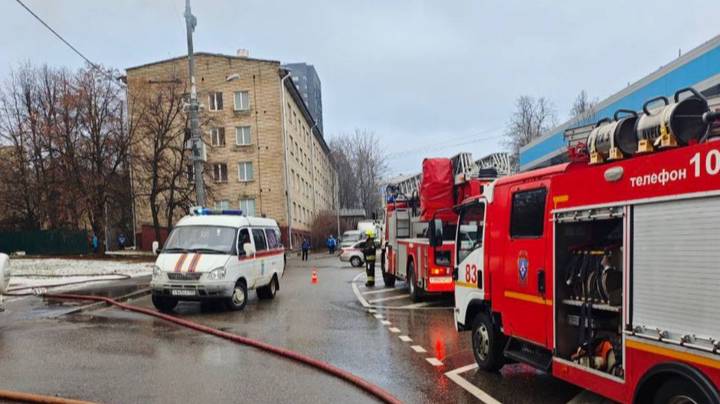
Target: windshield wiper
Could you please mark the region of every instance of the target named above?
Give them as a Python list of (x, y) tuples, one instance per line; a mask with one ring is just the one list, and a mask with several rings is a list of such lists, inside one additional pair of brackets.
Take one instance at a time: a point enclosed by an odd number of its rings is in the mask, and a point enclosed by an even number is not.
[(228, 251), (210, 248), (196, 248), (194, 249), (190, 249), (187, 251), (197, 253), (199, 252), (202, 253), (210, 253), (226, 255), (230, 253)]
[(163, 249), (160, 251), (164, 253), (179, 252), (186, 252), (189, 250), (182, 248), (165, 248), (167, 249)]

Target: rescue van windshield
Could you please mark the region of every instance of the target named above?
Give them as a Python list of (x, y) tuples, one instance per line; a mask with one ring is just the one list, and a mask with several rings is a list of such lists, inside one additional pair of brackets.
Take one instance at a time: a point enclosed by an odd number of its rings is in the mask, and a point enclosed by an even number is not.
[(172, 231), (162, 252), (165, 253), (172, 253), (199, 252), (209, 254), (214, 254), (235, 255), (235, 246), (236, 229), (230, 227), (195, 225), (193, 226), (178, 226)]

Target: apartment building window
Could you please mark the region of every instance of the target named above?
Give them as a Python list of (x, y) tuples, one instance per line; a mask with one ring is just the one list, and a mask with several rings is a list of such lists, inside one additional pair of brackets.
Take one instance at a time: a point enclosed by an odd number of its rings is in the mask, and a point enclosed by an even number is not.
[(208, 97), (209, 97), (208, 103), (210, 112), (211, 111), (218, 111), (223, 109), (223, 99), (222, 92), (210, 92)]
[(216, 163), (214, 164), (213, 165), (213, 178), (215, 182), (227, 182), (228, 177), (227, 176), (227, 164), (225, 163)]
[(240, 162), (238, 165), (238, 176), (239, 180), (244, 182), (253, 180), (253, 169), (252, 162)]
[(249, 102), (249, 95), (248, 91), (235, 91), (234, 94), (234, 111), (247, 111), (250, 109)]
[(215, 209), (229, 209), (230, 205), (229, 201), (227, 200), (220, 200), (215, 202)]
[(251, 126), (242, 126), (240, 127), (236, 127), (236, 145), (241, 146), (251, 145)]
[(224, 147), (225, 145), (225, 128), (219, 127), (215, 127), (217, 128), (211, 128), (211, 142), (212, 146), (219, 147)]
[(255, 199), (253, 198), (247, 198), (245, 199), (240, 199), (239, 203), (239, 207), (243, 212), (246, 216), (255, 216)]
[(193, 164), (187, 164), (186, 167), (186, 172), (187, 180), (190, 182), (194, 182), (194, 168)]

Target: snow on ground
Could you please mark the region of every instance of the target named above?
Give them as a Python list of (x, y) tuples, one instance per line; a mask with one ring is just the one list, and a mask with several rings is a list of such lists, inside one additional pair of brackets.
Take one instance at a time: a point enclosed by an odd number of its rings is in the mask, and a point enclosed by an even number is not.
[[(92, 279), (101, 280), (123, 279), (117, 274), (128, 275), (133, 277), (152, 274), (153, 262), (140, 262), (109, 260), (97, 260), (53, 258), (10, 259), (11, 276), (9, 288), (15, 288), (29, 286), (49, 285), (88, 280)], [(20, 274), (29, 275), (21, 277), (15, 276)], [(63, 277), (53, 277), (61, 274)]]

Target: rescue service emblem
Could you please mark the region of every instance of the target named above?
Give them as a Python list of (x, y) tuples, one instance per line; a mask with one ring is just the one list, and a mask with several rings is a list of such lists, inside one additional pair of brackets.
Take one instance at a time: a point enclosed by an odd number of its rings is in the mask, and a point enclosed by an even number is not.
[(529, 266), (529, 261), (527, 255), (527, 251), (521, 250), (519, 253), (517, 262), (518, 270), (519, 280), (521, 284), (527, 284), (527, 278)]

